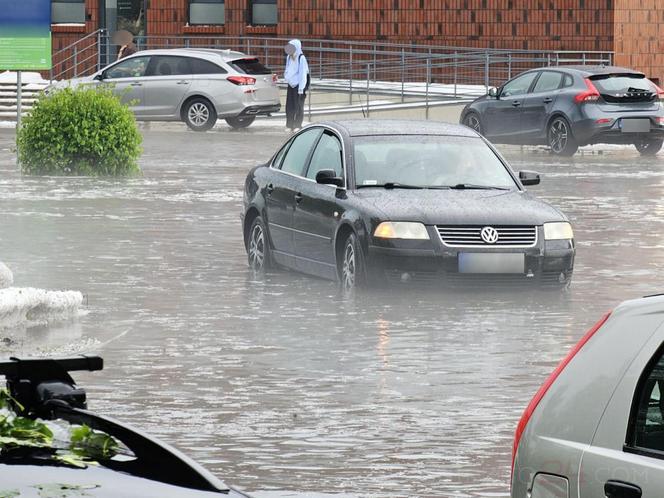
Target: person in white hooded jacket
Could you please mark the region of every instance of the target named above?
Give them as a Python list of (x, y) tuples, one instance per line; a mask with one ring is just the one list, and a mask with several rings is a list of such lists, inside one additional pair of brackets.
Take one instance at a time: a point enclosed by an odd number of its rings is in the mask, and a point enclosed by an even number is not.
[(300, 40), (294, 39), (288, 43), (284, 49), (287, 55), (286, 65), (284, 77), (288, 85), (287, 91), (286, 112), (287, 120), (286, 127), (292, 131), (296, 131), (301, 128), (304, 115), (304, 104), (307, 92), (310, 82), (308, 62), (302, 51), (302, 46)]

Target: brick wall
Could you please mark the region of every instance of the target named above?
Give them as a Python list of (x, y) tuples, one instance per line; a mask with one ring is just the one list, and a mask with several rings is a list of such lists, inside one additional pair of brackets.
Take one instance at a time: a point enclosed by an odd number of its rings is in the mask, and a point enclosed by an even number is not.
[(664, 34), (662, 30), (664, 26), (664, 0), (616, 0), (615, 11), (615, 40), (616, 64), (636, 68), (644, 72), (650, 77), (656, 79), (660, 82), (664, 82)]

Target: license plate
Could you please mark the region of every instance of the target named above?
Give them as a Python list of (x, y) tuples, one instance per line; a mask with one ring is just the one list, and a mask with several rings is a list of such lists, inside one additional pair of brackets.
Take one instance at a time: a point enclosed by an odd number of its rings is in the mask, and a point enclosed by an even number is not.
[(629, 133), (640, 133), (649, 132), (651, 123), (649, 119), (621, 119), (621, 128), (622, 132)]
[(520, 274), (525, 273), (525, 255), (522, 253), (458, 253), (458, 270), (461, 273), (498, 274)]

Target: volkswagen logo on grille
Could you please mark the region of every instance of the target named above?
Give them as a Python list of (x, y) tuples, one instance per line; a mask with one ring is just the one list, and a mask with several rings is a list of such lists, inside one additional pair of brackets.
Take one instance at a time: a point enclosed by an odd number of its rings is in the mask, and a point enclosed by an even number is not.
[(494, 244), (498, 241), (499, 237), (498, 231), (492, 227), (488, 226), (481, 229), (480, 235), (483, 241), (488, 244)]

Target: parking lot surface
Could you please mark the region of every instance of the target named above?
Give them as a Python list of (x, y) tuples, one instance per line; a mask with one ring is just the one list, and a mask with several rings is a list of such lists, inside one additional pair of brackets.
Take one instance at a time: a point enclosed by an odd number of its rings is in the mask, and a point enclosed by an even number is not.
[(534, 150), (503, 149), (514, 168), (541, 171), (543, 182), (531, 191), (563, 210), (573, 222), (578, 248), (574, 279), (569, 293), (536, 292), (487, 287), (450, 292), (400, 287), (341, 296), (334, 283), (285, 272), (274, 272), (257, 280), (247, 268), (239, 218), (245, 174), (252, 166), (268, 159), (287, 136), (277, 127), (257, 125), (236, 133), (224, 127), (205, 134), (186, 132), (182, 126), (155, 126), (144, 132), (143, 178), (123, 180), (22, 177), (16, 170), (12, 152), (13, 132), (0, 129), (0, 259), (13, 270), (16, 286), (81, 290), (86, 296), (85, 314), (74, 323), (38, 327), (14, 333), (1, 355), (94, 352), (105, 357), (105, 371), (76, 377), (88, 389), (91, 408), (134, 424), (176, 445), (227, 481), (262, 496), (508, 496), (512, 436), (521, 412), (549, 372), (598, 317), (623, 299), (664, 292), (664, 160), (643, 158), (631, 148), (606, 148), (563, 160)]

